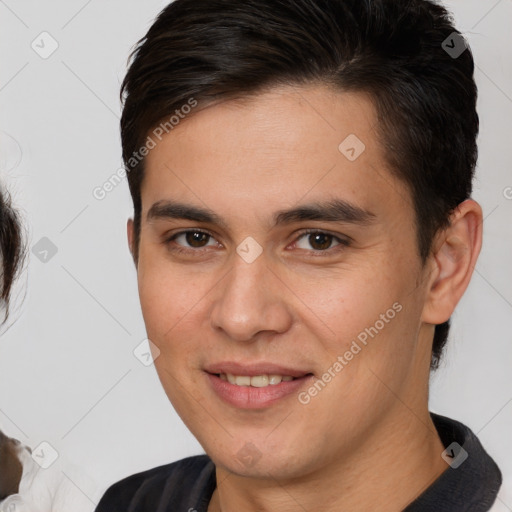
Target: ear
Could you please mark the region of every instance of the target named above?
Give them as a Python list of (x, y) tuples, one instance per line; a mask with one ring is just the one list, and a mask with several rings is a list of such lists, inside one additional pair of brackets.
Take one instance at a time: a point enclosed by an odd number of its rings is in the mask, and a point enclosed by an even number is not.
[(132, 256), (132, 258), (136, 266), (137, 266), (134, 243), (135, 243), (134, 224), (133, 219), (129, 218), (127, 222), (127, 236), (129, 249)]
[(427, 289), (427, 296), (423, 311), (422, 320), (429, 324), (441, 324), (448, 320), (468, 286), (481, 248), (482, 240), (482, 225), (483, 219), (481, 207), (476, 201), (469, 199), (459, 205), (450, 217), (450, 223), (449, 227), (441, 231), (436, 238), (431, 257), (431, 272)]

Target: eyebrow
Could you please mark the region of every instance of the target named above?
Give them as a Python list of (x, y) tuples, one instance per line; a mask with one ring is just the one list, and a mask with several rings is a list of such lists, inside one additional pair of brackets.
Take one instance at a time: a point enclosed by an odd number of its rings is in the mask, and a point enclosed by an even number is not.
[[(348, 223), (366, 225), (373, 223), (377, 217), (374, 213), (341, 199), (334, 199), (327, 201), (309, 203), (286, 210), (277, 211), (273, 216), (273, 227), (304, 221), (318, 221)], [(210, 209), (169, 200), (162, 200), (153, 204), (147, 214), (147, 220), (158, 219), (184, 219), (196, 222), (215, 224), (227, 230), (227, 222), (220, 216)]]

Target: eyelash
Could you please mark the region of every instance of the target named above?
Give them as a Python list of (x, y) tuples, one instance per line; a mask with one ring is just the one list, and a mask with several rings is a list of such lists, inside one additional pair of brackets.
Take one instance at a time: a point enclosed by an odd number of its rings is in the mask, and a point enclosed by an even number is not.
[[(307, 229), (300, 232), (299, 233), (294, 243), (307, 235), (314, 234), (321, 234), (331, 236), (334, 241), (338, 242), (338, 245), (325, 250), (318, 250), (310, 249), (310, 257), (317, 257), (327, 255), (340, 251), (351, 245), (351, 240), (345, 238), (341, 238), (329, 232), (316, 229)], [(170, 236), (164, 240), (164, 245), (170, 245), (177, 237), (191, 233), (199, 233), (207, 235), (212, 238), (216, 238), (212, 234), (207, 231), (198, 229), (188, 229), (190, 230), (181, 231)], [(207, 247), (193, 249), (188, 249), (174, 243), (170, 250), (177, 253), (185, 253), (190, 255), (199, 253), (202, 253)]]

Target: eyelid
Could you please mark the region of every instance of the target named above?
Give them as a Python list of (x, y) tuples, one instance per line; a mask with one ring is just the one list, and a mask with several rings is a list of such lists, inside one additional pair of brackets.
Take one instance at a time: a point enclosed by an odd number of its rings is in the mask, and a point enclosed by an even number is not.
[[(218, 244), (223, 245), (216, 240), (216, 236), (206, 229), (202, 228), (191, 228), (182, 230), (175, 232), (171, 234), (165, 234), (163, 237), (163, 243), (165, 244), (169, 243), (173, 241), (178, 237), (182, 235), (185, 235), (189, 233), (200, 233), (208, 235), (211, 238), (217, 241)], [(178, 246), (183, 248), (185, 250), (189, 249), (195, 252), (197, 252), (205, 248), (189, 248), (178, 244)]]
[[(352, 238), (346, 235), (336, 234), (320, 228), (306, 228), (294, 233), (294, 241), (291, 243), (295, 244), (303, 237), (310, 234), (324, 234), (333, 237), (339, 244), (325, 250), (303, 249), (298, 250), (305, 251), (311, 255), (317, 257), (326, 255), (330, 255), (349, 246), (353, 242)], [(223, 245), (216, 240), (216, 235), (212, 234), (209, 230), (202, 228), (188, 228), (190, 229), (181, 230), (164, 237), (164, 244), (168, 244), (174, 241), (177, 237), (191, 233), (202, 233), (217, 241), (218, 244)], [(172, 249), (178, 252), (185, 252), (190, 254), (195, 253), (200, 253), (212, 246), (206, 246), (198, 248), (189, 248), (176, 243), (176, 248)]]
[(353, 242), (352, 238), (346, 235), (336, 234), (331, 232), (327, 230), (316, 228), (311, 228), (302, 230), (295, 234), (295, 239), (293, 244), (296, 244), (299, 240), (305, 236), (312, 234), (322, 234), (330, 236), (339, 243), (338, 244), (325, 250), (303, 249), (299, 249), (306, 251), (311, 255), (317, 257), (317, 256), (330, 255), (349, 246)]
[(316, 233), (329, 235), (341, 242), (350, 243), (354, 240), (347, 235), (339, 233), (335, 233), (325, 229), (317, 228), (305, 228), (307, 229), (300, 230), (294, 235), (299, 238), (305, 235), (310, 234), (316, 234)]

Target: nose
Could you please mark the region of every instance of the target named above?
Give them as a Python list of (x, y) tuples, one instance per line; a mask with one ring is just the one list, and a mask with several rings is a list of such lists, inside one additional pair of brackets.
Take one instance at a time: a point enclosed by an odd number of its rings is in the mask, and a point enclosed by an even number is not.
[(210, 318), (212, 327), (216, 330), (224, 332), (226, 336), (236, 341), (252, 341), (260, 337), (262, 333), (273, 334), (286, 332), (291, 327), (293, 320), (291, 305), (288, 300), (290, 292), (279, 278), (275, 270), (269, 267), (263, 253), (256, 260), (249, 263), (237, 255), (234, 256), (234, 261), (230, 270), (221, 281), (214, 297), (214, 303)]

